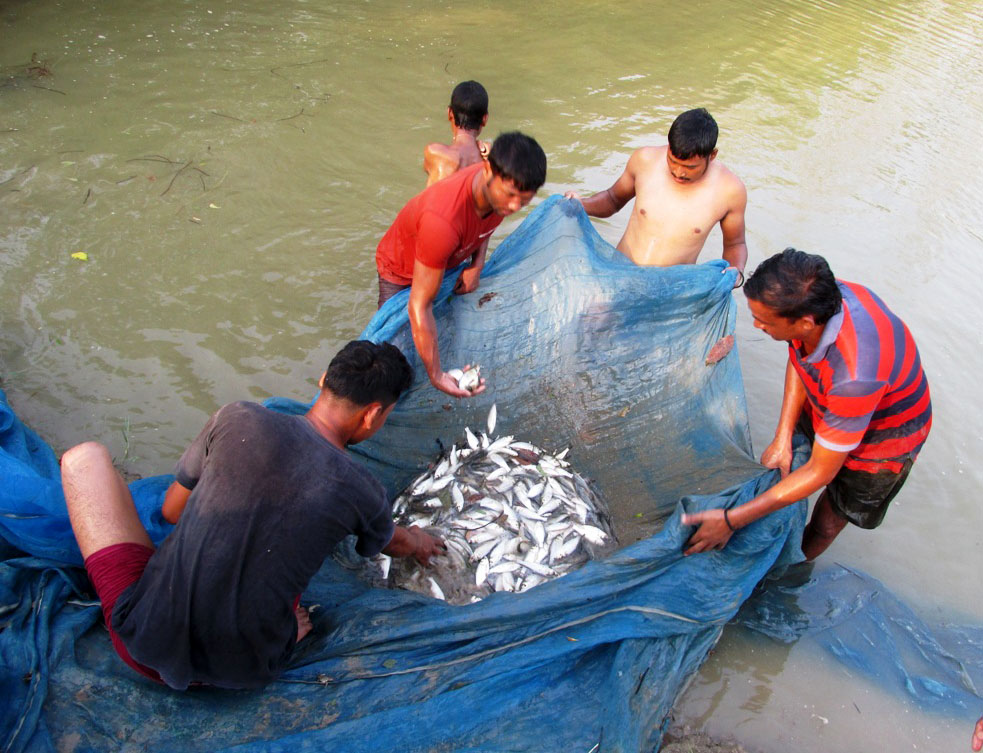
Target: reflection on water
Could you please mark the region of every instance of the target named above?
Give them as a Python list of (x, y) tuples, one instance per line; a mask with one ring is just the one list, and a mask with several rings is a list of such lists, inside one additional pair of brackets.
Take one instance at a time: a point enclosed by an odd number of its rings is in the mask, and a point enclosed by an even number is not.
[[(449, 90), (464, 77), (482, 80), (492, 96), (488, 136), (517, 126), (535, 135), (550, 156), (548, 192), (609, 186), (635, 147), (662, 142), (674, 115), (692, 106), (707, 106), (721, 124), (720, 157), (749, 188), (748, 237), (752, 264), (789, 244), (826, 255), (837, 275), (869, 284), (906, 320), (918, 341), (936, 404), (935, 430), (911, 478), (880, 531), (846, 530), (827, 556), (873, 573), (926, 616), (961, 614), (981, 623), (978, 574), (983, 568), (983, 514), (975, 500), (981, 482), (979, 410), (972, 402), (980, 270), (982, 156), (974, 139), (981, 115), (983, 15), (975, 2), (693, 2), (659, 13), (646, 3), (422, 3), (192, 2), (91, 4), (9, 0), (0, 3), (0, 369), (11, 403), (58, 448), (94, 436), (145, 474), (166, 471), (212, 410), (224, 401), (278, 394), (306, 400), (331, 353), (361, 330), (374, 311), (374, 246), (402, 203), (424, 185), (422, 146), (448, 136), (444, 116)], [(961, 749), (969, 732), (950, 720), (928, 717), (849, 678), (826, 658), (778, 648), (730, 630), (680, 707), (681, 715), (764, 750), (853, 750), (850, 740), (871, 739), (868, 750)], [(739, 337), (756, 448), (766, 445), (778, 414), (784, 350), (749, 327), (740, 296)], [(626, 211), (596, 226), (615, 243), (628, 218)], [(719, 235), (710, 237), (703, 259), (718, 256)], [(862, 693), (861, 715), (850, 702), (827, 702)], [(524, 215), (507, 219), (497, 237), (516, 227)]]

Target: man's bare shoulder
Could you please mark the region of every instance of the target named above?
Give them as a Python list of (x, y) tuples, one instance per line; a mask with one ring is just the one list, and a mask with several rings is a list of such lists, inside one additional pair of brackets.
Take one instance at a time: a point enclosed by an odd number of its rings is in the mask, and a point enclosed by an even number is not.
[(446, 145), (438, 142), (434, 142), (427, 145), (424, 149), (424, 154), (425, 160), (433, 160), (443, 162), (452, 162), (456, 164), (459, 158), (457, 150), (452, 146)]
[(461, 165), (460, 153), (455, 147), (438, 143), (431, 143), (424, 148), (424, 169), (428, 176), (428, 186), (441, 179), (447, 177), (457, 171)]
[(717, 188), (718, 192), (733, 201), (746, 201), (747, 192), (745, 185), (741, 179), (723, 163), (716, 162), (717, 172)]
[(633, 163), (639, 168), (647, 168), (665, 161), (666, 151), (668, 147), (664, 146), (650, 146), (642, 147), (634, 151), (629, 160), (629, 164)]

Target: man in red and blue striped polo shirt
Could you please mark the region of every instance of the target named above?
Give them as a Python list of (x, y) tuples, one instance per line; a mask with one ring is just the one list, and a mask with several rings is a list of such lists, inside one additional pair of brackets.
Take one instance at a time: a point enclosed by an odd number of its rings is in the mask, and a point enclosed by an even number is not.
[[(836, 280), (824, 258), (789, 248), (760, 264), (744, 287), (756, 328), (790, 345), (782, 410), (774, 439), (761, 456), (763, 466), (780, 469), (783, 479), (766, 492), (731, 510), (714, 510), (683, 516), (683, 524), (701, 526), (688, 542), (687, 554), (723, 547), (734, 530), (824, 488), (803, 535), (802, 551), (810, 561), (823, 552), (848, 522), (869, 529), (879, 526), (892, 499), (899, 491), (929, 433), (932, 420), (930, 393), (915, 343), (904, 323), (870, 290), (860, 285)], [(793, 434), (798, 424), (814, 440), (811, 456), (805, 464), (790, 473)]]

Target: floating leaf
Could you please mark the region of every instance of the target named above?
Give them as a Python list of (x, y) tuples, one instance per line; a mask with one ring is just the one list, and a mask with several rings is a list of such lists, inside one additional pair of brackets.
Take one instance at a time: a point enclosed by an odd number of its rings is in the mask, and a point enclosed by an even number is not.
[(222, 208), (213, 203), (209, 203), (208, 208), (213, 209), (219, 209)]
[(81, 252), (76, 252), (71, 254), (71, 258), (76, 259), (82, 261), (87, 261), (88, 257), (87, 253), (83, 251), (79, 251)]
[(193, 216), (190, 219), (190, 221), (197, 224), (201, 224), (202, 220), (199, 217)]
[(60, 163), (64, 166), (71, 166), (76, 164), (76, 162), (72, 161), (63, 161)]

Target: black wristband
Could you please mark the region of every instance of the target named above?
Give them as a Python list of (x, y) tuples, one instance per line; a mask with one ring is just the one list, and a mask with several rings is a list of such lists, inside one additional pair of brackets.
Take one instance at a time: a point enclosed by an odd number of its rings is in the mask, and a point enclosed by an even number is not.
[(731, 532), (735, 532), (737, 530), (733, 526), (729, 520), (728, 513), (728, 509), (723, 510), (725, 522), (727, 526)]
[(740, 282), (734, 287), (743, 287), (746, 278), (745, 277), (744, 272), (738, 269), (738, 273), (740, 276)]

